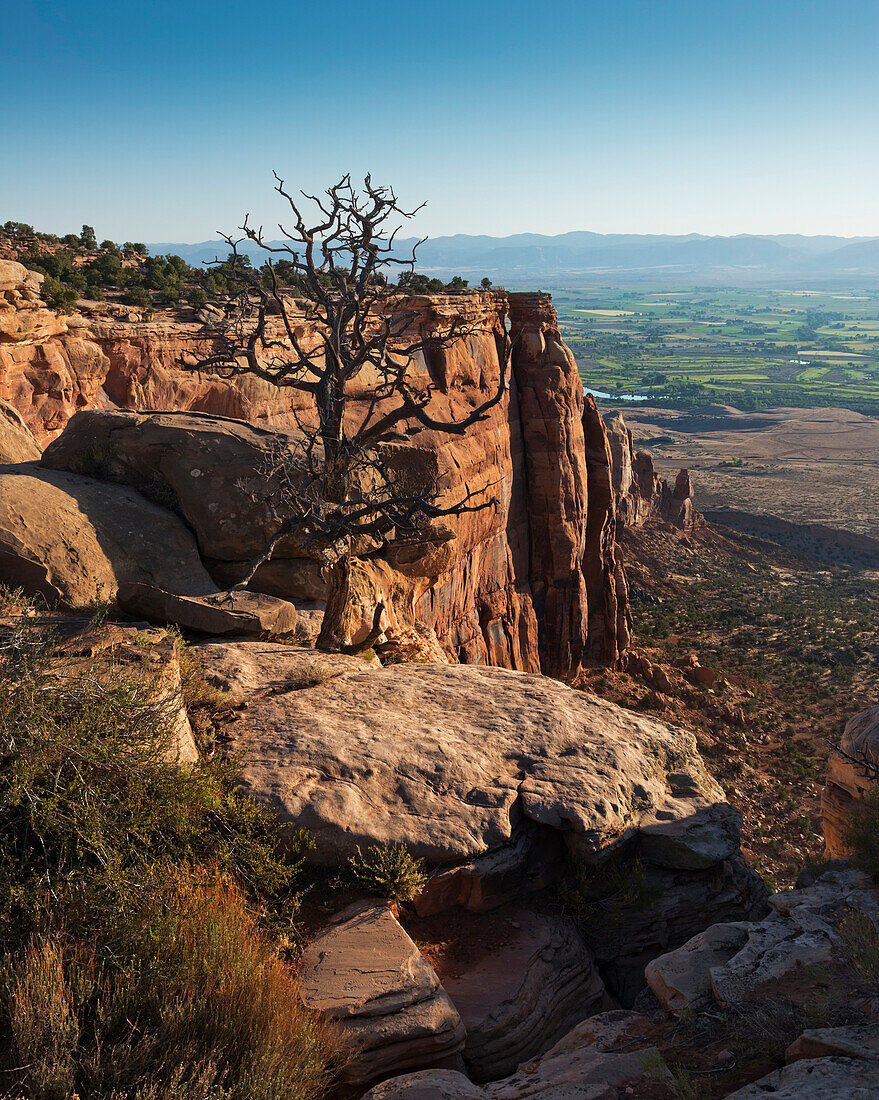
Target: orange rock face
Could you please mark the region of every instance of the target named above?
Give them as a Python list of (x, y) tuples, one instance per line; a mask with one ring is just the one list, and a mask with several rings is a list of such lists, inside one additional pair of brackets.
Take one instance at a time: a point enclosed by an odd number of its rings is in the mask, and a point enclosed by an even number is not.
[[(420, 309), (418, 328), (444, 327), (461, 310), (480, 320), (479, 328), (419, 365), (434, 384), (433, 415), (459, 419), (496, 390), (500, 369), (498, 343), (503, 308), (508, 302), (514, 348), (508, 395), (462, 437), (424, 431), (416, 437), (417, 448), (434, 451), (442, 499), (450, 503), (477, 485), (497, 498), (498, 507), (447, 519), (453, 538), (433, 546), (391, 548), (374, 571), (376, 589), (392, 591), (401, 635), (415, 627), (433, 634), (450, 660), (571, 676), (584, 661), (616, 662), (628, 646), (628, 610), (622, 566), (614, 546), (615, 514), (605, 428), (593, 405), (584, 413), (583, 390), (573, 357), (560, 335), (548, 295), (475, 293), (464, 296), (424, 296), (406, 304)], [(249, 377), (229, 379), (194, 373), (181, 365), (214, 351), (216, 335), (209, 324), (163, 320), (143, 321), (117, 306), (95, 305), (89, 316), (75, 315), (66, 321), (41, 307), (32, 282), (28, 307), (53, 319), (42, 337), (23, 343), (8, 318), (22, 309), (17, 301), (0, 316), (0, 328), (12, 335), (0, 344), (0, 395), (17, 408), (42, 445), (56, 437), (76, 410), (105, 407), (135, 410), (196, 411), (281, 428), (295, 425), (292, 407), (306, 409), (304, 396)], [(301, 559), (273, 561), (265, 576), (265, 590), (309, 600), (320, 598), (321, 580), (314, 563)], [(211, 569), (232, 580), (235, 561), (208, 562)], [(583, 428), (588, 423), (592, 451), (605, 457), (590, 467)], [(352, 417), (366, 396), (367, 379), (362, 394), (352, 393)]]

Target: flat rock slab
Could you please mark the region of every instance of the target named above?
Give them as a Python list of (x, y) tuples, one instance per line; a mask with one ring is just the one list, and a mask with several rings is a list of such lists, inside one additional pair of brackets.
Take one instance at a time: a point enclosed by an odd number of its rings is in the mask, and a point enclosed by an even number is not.
[(760, 1100), (764, 1097), (771, 1097), (775, 1100), (873, 1100), (879, 1089), (879, 1063), (843, 1057), (802, 1060), (773, 1072), (727, 1096), (726, 1100)]
[(46, 597), (50, 601), (71, 609), (85, 608), (99, 601), (113, 600), (121, 584), (135, 582), (158, 586), (172, 592), (210, 592), (216, 588), (200, 560), (193, 536), (179, 517), (156, 505), (131, 488), (28, 464), (0, 468), (0, 581)]
[(128, 613), (141, 616), (152, 622), (161, 624), (172, 623), (184, 629), (212, 635), (254, 635), (269, 634), (281, 636), (293, 633), (297, 625), (296, 607), (286, 601), (260, 593), (244, 590), (232, 592), (216, 592), (200, 595), (179, 595), (148, 584), (135, 582), (120, 585), (118, 596), (119, 606)]
[[(251, 706), (231, 728), (231, 749), (241, 757), (243, 781), (252, 794), (274, 806), (290, 823), (314, 832), (317, 857), (331, 863), (351, 855), (359, 844), (403, 842), (417, 855), (438, 863), (467, 861), (510, 842), (515, 824), (524, 817), (561, 831), (572, 851), (593, 862), (622, 840), (635, 837), (640, 822), (657, 807), (691, 817), (697, 797), (701, 806), (722, 805), (723, 793), (705, 771), (691, 734), (572, 689), (555, 680), (496, 668), (426, 664), (397, 666), (345, 674), (311, 690), (268, 697)], [(726, 809), (722, 809), (716, 826), (726, 836)], [(669, 777), (685, 796), (676, 798)]]
[(522, 1062), (546, 1051), (576, 1024), (600, 1009), (605, 998), (605, 989), (591, 955), (576, 929), (562, 918), (521, 910), (514, 910), (498, 920), (498, 943), (461, 977), (445, 979), (445, 988), (462, 1017), (468, 1035), (463, 1058), (474, 1081), (488, 1081), (507, 1076)]
[(439, 987), (439, 979), (387, 906), (366, 904), (346, 911), (307, 947), (303, 955), (300, 975), (302, 1000), (307, 1007), (334, 1018), (384, 1015), (430, 997)]
[(340, 1074), (347, 1083), (360, 1085), (410, 1069), (440, 1065), (457, 1055), (464, 1046), (465, 1031), (459, 1014), (441, 986), (438, 977), (385, 903), (358, 903), (339, 915), (304, 951), (300, 974), (302, 1000), (306, 1007), (335, 1020), (348, 1056)]
[(234, 639), (229, 641), (200, 643), (191, 647), (201, 663), (205, 677), (212, 686), (227, 693), (230, 703), (235, 706), (256, 704), (260, 698), (322, 683), (342, 673), (364, 672), (367, 668), (382, 668), (377, 656), (363, 657), (317, 651), (310, 648), (263, 641)]

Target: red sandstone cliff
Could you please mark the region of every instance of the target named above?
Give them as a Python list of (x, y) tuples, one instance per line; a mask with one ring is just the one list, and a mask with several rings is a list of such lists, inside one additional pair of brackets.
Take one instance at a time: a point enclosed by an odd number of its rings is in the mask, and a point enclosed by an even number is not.
[[(624, 576), (614, 541), (615, 507), (607, 466), (588, 461), (587, 454), (609, 454), (604, 424), (591, 403), (586, 407), (576, 365), (560, 334), (548, 295), (475, 293), (464, 296), (432, 296), (411, 300), (421, 311), (420, 328), (442, 327), (462, 308), (480, 322), (479, 328), (422, 365), (436, 388), (437, 413), (458, 416), (495, 390), (500, 367), (496, 340), (507, 304), (515, 346), (508, 396), (463, 438), (420, 433), (416, 448), (433, 452), (443, 494), (451, 499), (474, 485), (494, 485), (501, 507), (450, 519), (452, 538), (444, 544), (389, 553), (371, 572), (371, 583), (390, 591), (403, 619), (433, 632), (449, 659), (570, 676), (588, 659), (615, 663), (627, 648), (629, 625)], [(255, 379), (200, 376), (179, 367), (181, 356), (203, 356), (214, 347), (211, 324), (158, 319), (146, 323), (118, 306), (99, 305), (87, 315), (59, 318), (38, 301), (39, 281), (17, 265), (0, 263), (0, 285), (7, 291), (0, 319), (0, 395), (17, 408), (42, 444), (56, 437), (76, 410), (106, 406), (128, 409), (200, 411), (279, 427), (292, 426), (291, 395)], [(304, 599), (320, 598), (322, 582), (314, 562), (299, 558), (280, 559), (261, 577), (264, 588)], [(232, 556), (207, 562), (220, 581), (233, 578), (240, 563)]]

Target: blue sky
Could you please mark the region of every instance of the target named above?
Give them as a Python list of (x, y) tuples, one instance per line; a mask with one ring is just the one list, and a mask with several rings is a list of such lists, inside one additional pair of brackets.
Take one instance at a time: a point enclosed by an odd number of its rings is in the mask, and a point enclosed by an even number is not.
[(392, 183), (405, 201), (430, 203), (415, 227), (424, 233), (605, 232), (797, 232), (879, 236), (879, 8), (878, 0), (682, 0), (581, 2), (336, 0), (297, 2), (18, 0), (4, 5), (0, 35), (0, 220), (19, 219), (61, 233), (92, 223), (102, 238), (197, 242), (238, 225), (246, 210), (269, 223), (283, 214), (271, 194), (271, 170), (308, 189), (324, 186), (348, 170)]

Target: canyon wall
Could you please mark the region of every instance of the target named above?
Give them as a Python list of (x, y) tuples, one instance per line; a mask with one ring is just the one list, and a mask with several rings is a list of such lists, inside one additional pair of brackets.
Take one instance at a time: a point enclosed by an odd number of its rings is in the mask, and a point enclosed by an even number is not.
[[(424, 430), (416, 438), (412, 454), (434, 464), (442, 502), (451, 503), (476, 486), (498, 506), (447, 519), (449, 529), (435, 544), (391, 546), (369, 569), (369, 584), (396, 607), (400, 621), (435, 635), (447, 659), (570, 676), (586, 661), (618, 662), (628, 646), (628, 611), (622, 566), (615, 545), (615, 501), (608, 484), (609, 468), (589, 456), (610, 454), (604, 425), (593, 404), (586, 404), (573, 356), (563, 342), (549, 295), (472, 292), (462, 295), (433, 295), (409, 299), (407, 309), (420, 311), (414, 327), (422, 333), (446, 329), (454, 315), (466, 314), (468, 334), (415, 365), (433, 385), (432, 414), (458, 420), (498, 389), (501, 327), (507, 312), (514, 349), (505, 398), (462, 437)], [(193, 412), (245, 420), (268, 428), (292, 428), (297, 414), (308, 415), (306, 396), (248, 377), (226, 379), (189, 370), (180, 365), (215, 351), (219, 330), (208, 312), (200, 320), (142, 319), (137, 310), (102, 302), (64, 319), (39, 302), (39, 279), (16, 264), (0, 263), (0, 396), (17, 409), (43, 446), (57, 437), (75, 412), (86, 409)], [(303, 600), (321, 599), (324, 586), (317, 563), (292, 549), (258, 575), (255, 585), (273, 593)], [(238, 578), (249, 553), (206, 553), (205, 563), (221, 585)], [(351, 415), (357, 416), (369, 394), (369, 378), (351, 393)], [(300, 337), (307, 344), (310, 330), (303, 318)]]

